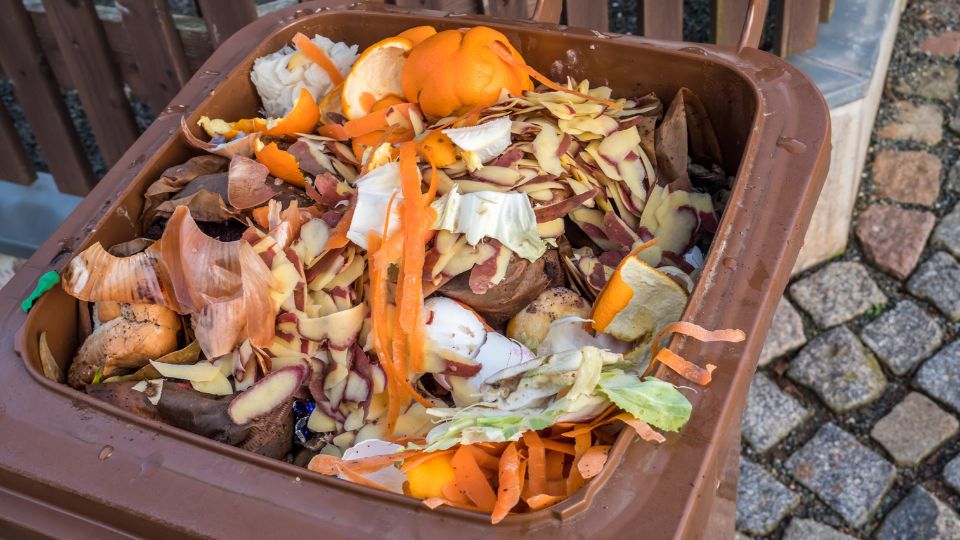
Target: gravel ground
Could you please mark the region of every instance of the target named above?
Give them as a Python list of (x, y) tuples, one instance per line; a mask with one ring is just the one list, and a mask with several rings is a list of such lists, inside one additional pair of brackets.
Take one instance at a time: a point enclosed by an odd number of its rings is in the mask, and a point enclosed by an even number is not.
[[(877, 203), (930, 212), (940, 221), (957, 205), (958, 193), (946, 187), (947, 173), (960, 157), (960, 136), (945, 126), (960, 113), (956, 80), (949, 84), (946, 99), (931, 98), (930, 84), (942, 84), (942, 79), (930, 73), (959, 66), (958, 56), (942, 57), (923, 52), (919, 47), (926, 38), (960, 29), (960, 2), (952, 1), (910, 1), (901, 21), (857, 202), (854, 222), (872, 204)], [(900, 377), (880, 363), (888, 383), (882, 395), (871, 403), (847, 413), (839, 414), (830, 410), (814, 392), (786, 376), (793, 358), (787, 354), (761, 369), (773, 379), (785, 393), (799, 400), (813, 415), (771, 450), (760, 454), (744, 441), (741, 454), (754, 463), (758, 463), (801, 497), (802, 502), (790, 515), (796, 518), (811, 518), (856, 538), (884, 537), (890, 524), (881, 529), (881, 523), (915, 486), (921, 486), (951, 508), (960, 508), (960, 495), (946, 484), (942, 475), (946, 464), (960, 453), (960, 438), (955, 433), (914, 466), (897, 466), (895, 479), (868, 520), (861, 526), (852, 526), (818, 495), (798, 482), (785, 465), (787, 459), (805, 445), (824, 424), (831, 422), (856, 437), (859, 443), (891, 462), (894, 458), (870, 435), (877, 421), (886, 416), (910, 392), (916, 389), (916, 374), (924, 362), (919, 362)], [(939, 159), (942, 169), (937, 180), (941, 185), (935, 204), (928, 206), (901, 202), (880, 197), (873, 169), (874, 157), (882, 150), (927, 152)], [(825, 266), (841, 261), (862, 264), (887, 298), (887, 302), (867, 309), (845, 325), (858, 336), (864, 327), (905, 299), (914, 301), (942, 330), (944, 348), (960, 336), (960, 325), (948, 317), (932, 303), (909, 293), (906, 282), (878, 270), (866, 255), (855, 233), (851, 229), (848, 250), (836, 259), (796, 277), (794, 283), (821, 272)], [(886, 131), (883, 137), (878, 134), (881, 127), (897, 121), (897, 104), (900, 100), (919, 106), (931, 106), (942, 114), (944, 127), (941, 141), (896, 140)], [(800, 310), (807, 341), (823, 333), (810, 316)], [(756, 537), (781, 539), (791, 520), (785, 517), (771, 533)], [(926, 241), (918, 267), (943, 248), (934, 248)], [(960, 284), (944, 279), (937, 285), (945, 290), (956, 290)], [(941, 531), (933, 537), (956, 538), (958, 528), (949, 533)], [(915, 428), (921, 430), (928, 428), (923, 417)], [(892, 515), (890, 523), (899, 522), (902, 516)], [(861, 476), (869, 476), (870, 471), (860, 471)], [(746, 497), (741, 485), (741, 503)], [(949, 518), (956, 525), (956, 514)]]

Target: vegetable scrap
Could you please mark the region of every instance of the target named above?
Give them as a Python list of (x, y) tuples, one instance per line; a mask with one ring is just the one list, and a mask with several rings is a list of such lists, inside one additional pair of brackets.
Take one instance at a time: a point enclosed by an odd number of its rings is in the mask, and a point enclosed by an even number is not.
[(44, 375), (138, 415), (350, 482), (421, 499), (428, 508), (447, 506), (487, 513), (492, 523), (559, 504), (612, 466), (611, 448), (620, 435), (660, 444), (680, 431), (696, 411), (679, 387), (654, 376), (660, 363), (694, 384), (709, 384), (714, 366), (706, 359), (686, 359), (661, 344), (674, 333), (705, 342), (742, 342), (740, 330), (708, 330), (679, 319), (697, 282), (729, 190), (721, 149), (704, 106), (692, 92), (681, 88), (667, 104), (658, 95), (624, 96), (585, 80), (554, 82), (532, 68), (503, 34), (486, 27), (440, 31), (424, 25), (384, 39), (364, 50), (320, 36), (295, 35), (291, 44), (254, 61), (250, 78), (260, 97), (263, 115), (227, 120), (199, 115), (198, 127), (182, 123), (182, 136), (198, 155), (165, 170), (145, 192), (141, 238), (110, 247), (94, 244), (68, 262), (62, 289), (82, 302), (86, 338), (64, 372), (40, 336)]

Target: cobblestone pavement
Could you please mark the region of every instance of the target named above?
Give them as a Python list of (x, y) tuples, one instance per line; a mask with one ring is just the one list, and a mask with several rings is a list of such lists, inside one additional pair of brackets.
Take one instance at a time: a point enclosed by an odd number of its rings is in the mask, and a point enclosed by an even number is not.
[(960, 291), (960, 100), (957, 93), (960, 56), (960, 0), (910, 1), (901, 23), (858, 199), (848, 252), (801, 275), (788, 287), (766, 342), (744, 414), (737, 515), (738, 537), (782, 539), (960, 539)]

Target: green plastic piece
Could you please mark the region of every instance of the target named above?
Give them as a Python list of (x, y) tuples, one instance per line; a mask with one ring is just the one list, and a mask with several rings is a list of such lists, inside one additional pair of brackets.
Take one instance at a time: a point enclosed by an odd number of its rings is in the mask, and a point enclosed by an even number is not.
[(60, 276), (56, 271), (52, 270), (45, 273), (39, 278), (36, 286), (29, 296), (21, 302), (20, 306), (24, 313), (28, 312), (39, 297), (50, 290), (60, 282)]

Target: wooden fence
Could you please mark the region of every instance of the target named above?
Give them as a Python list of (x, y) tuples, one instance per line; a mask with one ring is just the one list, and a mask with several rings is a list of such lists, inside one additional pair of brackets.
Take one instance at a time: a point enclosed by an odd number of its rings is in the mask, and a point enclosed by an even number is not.
[[(299, 0), (278, 0), (258, 5), (252, 0), (195, 0), (200, 17), (172, 14), (167, 0), (117, 0), (111, 5), (97, 5), (91, 0), (0, 0), (0, 54), (1, 78), (9, 80), (46, 163), (61, 192), (82, 195), (88, 192), (97, 181), (60, 90), (75, 89), (106, 166), (110, 167), (136, 139), (138, 131), (129, 97), (146, 103), (155, 114), (161, 112), (185, 82), (221, 42), (263, 13), (293, 4)], [(774, 51), (784, 56), (810, 48), (815, 44), (817, 23), (828, 20), (834, 0), (774, 0), (773, 15), (775, 19)], [(683, 0), (637, 0), (638, 34), (664, 39), (682, 40)], [(37, 175), (6, 108), (0, 105), (0, 179), (29, 185)], [(388, 2), (404, 6), (520, 18), (529, 16), (534, 0), (395, 0)], [(710, 40), (727, 46), (737, 43), (749, 0), (709, 0), (711, 13)], [(599, 0), (562, 0), (565, 24), (605, 31), (608, 25), (606, 2)]]

